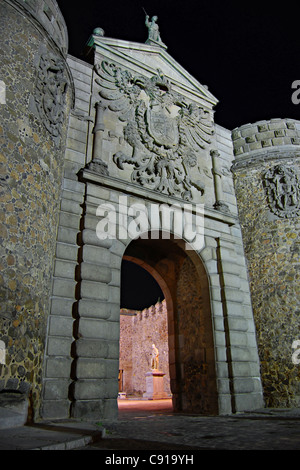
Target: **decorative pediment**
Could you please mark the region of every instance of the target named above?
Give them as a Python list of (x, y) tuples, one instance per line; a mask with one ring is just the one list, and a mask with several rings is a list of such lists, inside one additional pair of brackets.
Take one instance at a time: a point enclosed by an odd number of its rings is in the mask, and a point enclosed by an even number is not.
[(164, 75), (171, 81), (173, 86), (177, 91), (188, 95), (196, 100), (202, 101), (202, 105), (210, 109), (212, 109), (218, 102), (217, 98), (208, 90), (207, 86), (201, 84), (178, 63), (163, 47), (157, 46), (152, 43), (144, 44), (103, 37), (99, 35), (93, 35), (90, 39), (88, 46), (95, 48), (96, 54), (96, 62), (98, 57), (104, 59), (108, 60), (117, 64), (126, 66), (131, 69), (141, 73), (142, 72), (149, 75), (153, 75), (157, 69), (161, 70)]

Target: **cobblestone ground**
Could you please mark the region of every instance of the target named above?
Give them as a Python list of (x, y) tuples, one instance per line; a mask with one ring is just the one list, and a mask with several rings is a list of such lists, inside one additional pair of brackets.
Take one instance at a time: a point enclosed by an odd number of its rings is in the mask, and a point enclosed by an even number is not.
[(132, 402), (131, 407), (119, 406), (119, 420), (113, 423), (103, 423), (107, 431), (106, 438), (90, 447), (90, 449), (141, 450), (170, 450), (174, 449), (215, 450), (300, 450), (300, 410), (280, 410), (276, 409), (260, 410), (255, 413), (247, 413), (230, 416), (207, 416), (185, 415), (173, 413), (169, 404), (165, 401), (158, 404), (144, 402), (143, 407)]

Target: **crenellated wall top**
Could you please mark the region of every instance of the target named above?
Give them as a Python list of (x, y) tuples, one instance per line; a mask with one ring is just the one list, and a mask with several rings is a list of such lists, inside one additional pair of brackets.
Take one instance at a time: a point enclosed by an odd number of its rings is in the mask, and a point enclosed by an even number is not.
[(29, 15), (35, 19), (46, 31), (64, 55), (66, 55), (68, 51), (68, 33), (66, 23), (57, 3), (56, 0), (15, 0), (14, 4), (17, 4), (28, 11)]
[(252, 158), (253, 153), (265, 151), (268, 152), (276, 149), (276, 147), (291, 146), (295, 148), (300, 145), (300, 121), (289, 119), (276, 118), (274, 119), (261, 121), (251, 124), (246, 124), (240, 127), (235, 128), (232, 132), (232, 136), (235, 159), (238, 161), (248, 156)]

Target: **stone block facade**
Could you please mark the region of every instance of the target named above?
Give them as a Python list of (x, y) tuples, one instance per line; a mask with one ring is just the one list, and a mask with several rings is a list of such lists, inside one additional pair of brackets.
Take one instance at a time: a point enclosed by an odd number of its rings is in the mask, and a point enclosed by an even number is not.
[[(153, 46), (134, 45), (93, 35), (96, 69), (70, 56), (68, 60), (73, 75), (76, 91), (75, 109), (72, 113), (67, 144), (64, 185), (69, 204), (62, 199), (62, 208), (71, 208), (70, 201), (72, 197), (81, 202), (82, 212), (76, 209), (77, 217), (63, 217), (59, 228), (57, 257), (68, 263), (59, 263), (61, 275), (54, 279), (53, 304), (58, 308), (63, 297), (70, 296), (69, 311), (74, 320), (72, 335), (69, 339), (73, 358), (70, 379), (65, 381), (64, 397), (60, 395), (61, 408), (58, 413), (58, 401), (44, 398), (43, 411), (45, 417), (56, 417), (64, 406), (66, 417), (70, 406), (72, 415), (76, 417), (114, 416), (116, 412), (117, 376), (119, 371), (120, 271), (123, 256), (140, 263), (158, 277), (167, 294), (170, 385), (175, 408), (180, 409), (225, 413), (261, 406), (262, 400), (259, 377), (259, 368), (248, 283), (232, 177), (230, 170), (233, 159), (231, 135), (229, 131), (215, 124), (210, 124), (212, 146), (198, 154), (195, 174), (201, 183), (189, 186), (190, 195), (195, 201), (205, 204), (205, 230), (204, 243), (194, 261), (190, 263), (186, 252), (172, 243), (166, 249), (163, 243), (153, 241), (153, 253), (158, 250), (158, 256), (166, 256), (166, 261), (156, 261), (147, 254), (152, 242), (141, 247), (145, 255), (137, 255), (133, 241), (127, 235), (119, 240), (112, 238), (100, 239), (96, 232), (100, 220), (97, 212), (100, 205), (107, 204), (114, 209), (118, 222), (117, 230), (123, 230), (120, 215), (134, 204), (143, 204), (150, 222), (153, 205), (172, 205), (182, 202), (168, 187), (163, 191), (154, 191), (133, 181), (137, 174), (132, 172), (131, 162), (120, 165), (121, 159), (130, 154), (130, 145), (126, 138), (125, 128), (111, 104), (99, 99), (99, 65), (105, 60), (113, 64), (118, 57), (116, 50), (128, 55), (129, 63), (104, 69), (106, 82), (108, 72), (125, 74), (128, 64), (141, 81), (145, 69), (145, 79), (150, 76), (157, 87), (172, 93), (171, 83), (156, 75), (157, 65), (164, 66), (164, 71), (172, 79), (177, 94), (183, 87), (189, 100), (196, 87), (200, 103), (210, 117), (212, 103), (215, 99), (179, 66), (181, 77), (170, 65), (172, 59), (158, 48), (153, 59)], [(203, 286), (193, 301), (193, 292), (189, 287), (199, 275)], [(45, 374), (45, 390), (60, 378)], [(194, 322), (200, 322), (195, 339), (190, 338)], [(149, 57), (149, 61), (140, 69), (139, 57)], [(66, 365), (70, 359), (62, 351), (61, 361)], [(69, 274), (72, 262), (76, 274), (71, 281)], [(53, 309), (51, 315), (62, 315), (60, 311)], [(102, 386), (96, 398), (95, 391), (101, 382)], [(46, 351), (46, 361), (51, 360), (51, 354)], [(75, 133), (72, 128), (83, 130)], [(60, 337), (66, 333), (61, 330)]]

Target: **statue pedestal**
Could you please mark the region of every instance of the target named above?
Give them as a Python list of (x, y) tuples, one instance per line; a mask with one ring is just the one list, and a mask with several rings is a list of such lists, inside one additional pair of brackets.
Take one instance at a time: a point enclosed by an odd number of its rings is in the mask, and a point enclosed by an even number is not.
[(157, 400), (161, 399), (168, 398), (167, 394), (164, 390), (164, 382), (163, 378), (165, 375), (163, 372), (157, 369), (154, 369), (149, 372), (146, 373), (146, 391), (143, 395), (144, 398), (148, 398), (148, 400)]

